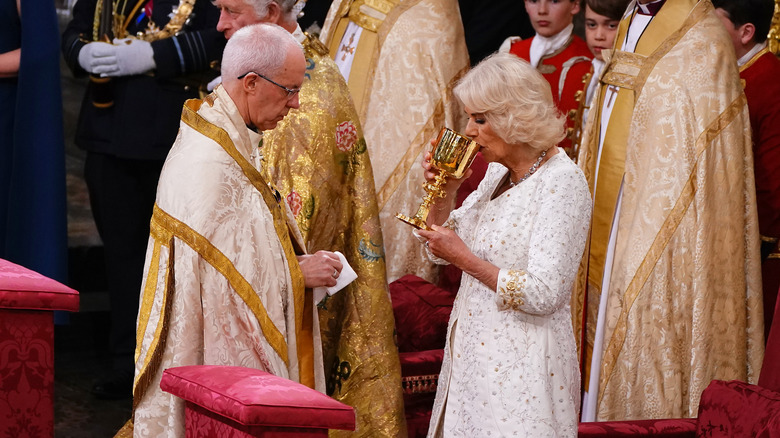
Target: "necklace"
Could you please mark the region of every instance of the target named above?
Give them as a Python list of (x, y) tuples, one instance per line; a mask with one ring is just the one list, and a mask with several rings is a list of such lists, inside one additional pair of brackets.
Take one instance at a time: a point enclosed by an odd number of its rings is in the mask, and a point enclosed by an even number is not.
[(532, 165), (529, 169), (518, 181), (514, 182), (511, 179), (511, 177), (508, 178), (510, 188), (516, 186), (524, 181), (537, 171), (547, 153), (547, 150), (543, 150), (537, 159)]

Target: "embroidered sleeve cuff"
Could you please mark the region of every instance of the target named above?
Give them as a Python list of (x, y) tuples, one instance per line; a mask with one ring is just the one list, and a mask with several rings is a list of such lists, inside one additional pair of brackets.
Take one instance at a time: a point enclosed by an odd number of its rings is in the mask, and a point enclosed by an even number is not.
[(516, 310), (520, 310), (525, 303), (525, 289), (528, 276), (524, 270), (514, 270), (500, 269), (497, 284), (497, 303), (499, 308)]

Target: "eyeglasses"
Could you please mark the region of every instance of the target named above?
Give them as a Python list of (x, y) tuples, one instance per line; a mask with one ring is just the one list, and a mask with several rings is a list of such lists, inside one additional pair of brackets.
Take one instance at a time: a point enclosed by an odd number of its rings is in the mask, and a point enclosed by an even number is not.
[(286, 98), (290, 99), (296, 94), (300, 92), (300, 88), (292, 89), (286, 87), (274, 81), (263, 75), (253, 71), (250, 71), (237, 77), (237, 79), (242, 79), (249, 74), (252, 73), (284, 90), (287, 94)]

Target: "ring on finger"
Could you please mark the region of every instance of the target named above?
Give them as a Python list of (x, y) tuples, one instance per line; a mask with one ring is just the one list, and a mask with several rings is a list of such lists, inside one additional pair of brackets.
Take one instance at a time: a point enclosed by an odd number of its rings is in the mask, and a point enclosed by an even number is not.
[(337, 269), (334, 268), (334, 272), (333, 272), (332, 276), (334, 279), (338, 278), (339, 273)]

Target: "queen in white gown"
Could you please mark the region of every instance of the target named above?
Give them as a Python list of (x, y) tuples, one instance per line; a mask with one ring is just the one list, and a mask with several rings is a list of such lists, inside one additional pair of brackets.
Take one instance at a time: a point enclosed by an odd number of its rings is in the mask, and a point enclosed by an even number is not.
[[(526, 62), (508, 54), (498, 54), (484, 60), (461, 80), (454, 92), (464, 103), (469, 120), (465, 133), (482, 145), (481, 154), (490, 164), (483, 181), (459, 208), (446, 217), (433, 207), (428, 220), (434, 231), (417, 231), (418, 237), (425, 242), (430, 258), (440, 263), (452, 263), (464, 271), (449, 323), (445, 353), (428, 436), (437, 437), (576, 437), (580, 396), (580, 373), (569, 307), (573, 283), (584, 249), (591, 213), (591, 197), (582, 171), (555, 145), (564, 137), (564, 120), (554, 107), (548, 83)], [(450, 180), (445, 187), (449, 195), (440, 203), (451, 202), (460, 181)], [(433, 178), (428, 152), (423, 163), (428, 180)]]

